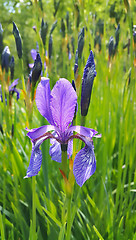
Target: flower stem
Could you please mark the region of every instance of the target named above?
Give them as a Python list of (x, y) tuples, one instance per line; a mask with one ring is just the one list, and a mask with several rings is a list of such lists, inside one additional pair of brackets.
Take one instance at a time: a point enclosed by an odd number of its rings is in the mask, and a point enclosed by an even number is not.
[(32, 240), (36, 240), (36, 189), (35, 176), (33, 176), (32, 179), (32, 187), (33, 195), (32, 200), (33, 198), (32, 202), (33, 200), (32, 205)]
[(67, 229), (66, 240), (70, 240), (71, 232), (71, 225), (72, 227), (71, 222), (71, 197), (67, 197), (67, 205), (68, 203), (67, 208)]
[(62, 170), (64, 173), (66, 177), (67, 175), (67, 145), (61, 145), (62, 153)]

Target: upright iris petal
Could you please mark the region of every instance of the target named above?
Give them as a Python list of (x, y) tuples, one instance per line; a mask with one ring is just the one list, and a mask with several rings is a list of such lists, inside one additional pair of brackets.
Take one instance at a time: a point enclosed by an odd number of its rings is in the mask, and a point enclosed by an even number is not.
[[(82, 186), (87, 179), (95, 172), (96, 163), (93, 144), (92, 137), (101, 137), (100, 135), (96, 135), (98, 132), (92, 129), (80, 126), (72, 126), (72, 121), (74, 117), (75, 112), (75, 108), (77, 104), (77, 96), (75, 91), (71, 83), (67, 80), (63, 78), (59, 80), (51, 91), (49, 84), (49, 79), (43, 77), (38, 85), (36, 95), (36, 101), (37, 107), (42, 116), (46, 118), (51, 125), (47, 125), (34, 129), (28, 130), (27, 136), (31, 139), (32, 143), (32, 150), (29, 167), (28, 168), (26, 177), (30, 177), (36, 175), (39, 171), (41, 166), (42, 160), (42, 154), (39, 148), (43, 141), (50, 138), (51, 146), (49, 152), (52, 159), (57, 162), (61, 162), (61, 146), (67, 146), (67, 155), (71, 156), (73, 152), (73, 139), (77, 138), (85, 143), (85, 147), (81, 149), (75, 157), (74, 166), (73, 172), (78, 185)], [(77, 132), (78, 133), (73, 135), (73, 132)]]
[(56, 84), (51, 92), (51, 105), (50, 105), (52, 113), (53, 118), (55, 123), (59, 128), (62, 132), (64, 132), (68, 126), (70, 122), (72, 122), (74, 116), (76, 103), (77, 103), (77, 98), (76, 93), (72, 86), (68, 80), (61, 78)]

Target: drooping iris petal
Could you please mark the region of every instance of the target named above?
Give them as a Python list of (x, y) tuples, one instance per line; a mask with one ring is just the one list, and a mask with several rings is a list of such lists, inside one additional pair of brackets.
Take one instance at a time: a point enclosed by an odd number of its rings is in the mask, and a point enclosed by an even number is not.
[(33, 140), (34, 142), (35, 139), (39, 139), (40, 138), (48, 132), (54, 130), (58, 130), (58, 128), (54, 126), (50, 125), (45, 125), (38, 128), (33, 129), (29, 130), (27, 127), (26, 130), (28, 131), (27, 136)]
[(26, 176), (24, 178), (32, 177), (33, 176), (37, 175), (40, 170), (42, 161), (42, 153), (40, 149), (39, 148), (39, 144), (36, 148), (35, 145), (36, 144), (32, 143), (32, 151), (30, 161), (29, 167), (28, 167)]
[(57, 82), (51, 92), (51, 99), (50, 106), (54, 123), (58, 126), (62, 133), (63, 132), (64, 132), (68, 126), (69, 124), (73, 119), (75, 111), (75, 107), (77, 102), (77, 97), (76, 93), (71, 84), (69, 81), (63, 78)]
[(53, 160), (57, 162), (61, 162), (61, 144), (57, 141), (55, 140), (57, 139), (50, 139), (50, 143), (52, 144), (49, 150), (49, 153), (52, 159)]
[(74, 131), (80, 134), (81, 135), (88, 137), (92, 137), (90, 138), (94, 137), (94, 135), (98, 133), (98, 132), (93, 129), (88, 128), (81, 126), (73, 126), (69, 128), (68, 131), (68, 132), (73, 131)]
[(50, 97), (51, 99), (50, 95), (51, 91), (50, 90), (49, 80), (50, 79), (42, 77), (44, 78), (41, 78), (41, 81), (38, 85), (36, 92), (36, 104), (39, 111), (42, 116), (45, 117), (50, 124), (54, 124), (54, 123), (50, 109)]
[(75, 158), (73, 167), (73, 171), (77, 184), (81, 187), (88, 178), (95, 172), (96, 168), (96, 162), (93, 147), (94, 146), (90, 143), (89, 145), (85, 145), (85, 147), (80, 150), (77, 154)]

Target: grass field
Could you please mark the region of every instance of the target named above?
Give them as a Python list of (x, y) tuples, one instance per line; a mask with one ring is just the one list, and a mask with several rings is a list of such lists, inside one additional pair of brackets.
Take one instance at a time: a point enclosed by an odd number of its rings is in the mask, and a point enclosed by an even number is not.
[[(0, 83), (1, 87), (0, 116), (0, 234), (0, 240), (26, 239), (35, 240), (49, 239), (96, 240), (136, 240), (136, 117), (136, 1), (123, 0), (100, 1), (75, 0), (61, 1), (45, 0), (6, 2), (2, 0), (0, 4), (1, 13), (0, 18), (1, 27), (0, 32)], [(101, 138), (93, 138), (94, 149), (96, 160), (96, 172), (80, 187), (73, 179), (73, 172), (71, 181), (68, 185), (63, 173), (59, 170), (63, 165), (52, 160), (49, 154), (50, 140), (43, 141), (41, 148), (43, 157), (41, 169), (37, 176), (25, 179), (26, 174), (30, 159), (32, 147), (31, 141), (26, 135), (26, 126), (30, 129), (37, 128), (48, 123), (38, 110), (35, 101), (35, 92), (41, 77), (31, 89), (28, 82), (30, 71), (29, 64), (34, 62), (31, 56), (31, 49), (38, 49), (42, 62), (42, 76), (50, 79), (51, 90), (60, 78), (67, 78), (71, 83), (75, 80), (78, 98), (78, 111), (73, 125), (83, 125), (88, 128), (92, 128), (102, 134)], [(95, 67), (97, 74), (94, 80), (88, 113), (86, 117), (82, 117), (80, 108), (82, 79), (85, 66), (91, 50), (93, 51)], [(8, 70), (2, 66), (2, 53), (6, 45), (10, 50), (10, 57), (14, 56), (15, 62), (13, 79), (11, 75), (11, 68), (8, 64)], [(22, 44), (22, 57), (18, 56), (15, 39), (13, 35), (13, 21), (17, 24)], [(72, 162), (82, 147), (82, 142), (78, 139), (73, 139), (73, 153), (68, 163)], [(20, 98), (16, 100), (16, 94), (9, 93), (9, 87), (14, 79), (19, 79), (16, 87), (20, 94)], [(41, 33), (42, 18), (47, 29), (45, 44), (42, 40)], [(78, 49), (78, 73), (74, 75), (74, 68), (77, 48)], [(80, 37), (82, 40), (79, 50), (78, 46)], [(84, 34), (78, 38), (84, 27)], [(79, 54), (83, 46), (83, 51)]]

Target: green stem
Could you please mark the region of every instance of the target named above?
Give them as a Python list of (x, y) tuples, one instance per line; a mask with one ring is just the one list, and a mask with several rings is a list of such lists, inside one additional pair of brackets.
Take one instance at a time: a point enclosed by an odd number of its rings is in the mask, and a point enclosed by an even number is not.
[(20, 69), (21, 75), (20, 75), (22, 82), (22, 87), (25, 92), (25, 84), (23, 72), (23, 60), (21, 59), (19, 59), (20, 65)]
[(70, 240), (71, 234), (71, 225), (72, 227), (71, 220), (71, 196), (70, 198), (68, 197), (67, 196), (67, 201), (68, 205), (67, 210), (67, 231), (66, 240)]
[(32, 205), (32, 240), (36, 240), (36, 180), (34, 175), (32, 178), (32, 187), (33, 195), (32, 200), (33, 198), (32, 202), (33, 200)]
[[(67, 175), (67, 146), (63, 145), (61, 146), (62, 150), (62, 170), (64, 173), (66, 177)], [(63, 146), (65, 148), (66, 146), (66, 149), (63, 149)]]

